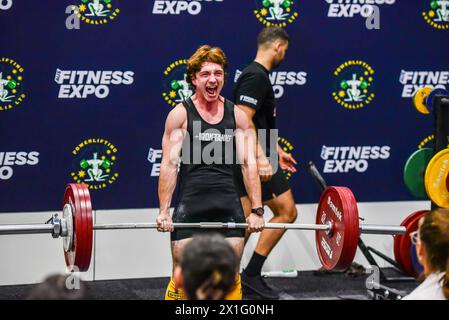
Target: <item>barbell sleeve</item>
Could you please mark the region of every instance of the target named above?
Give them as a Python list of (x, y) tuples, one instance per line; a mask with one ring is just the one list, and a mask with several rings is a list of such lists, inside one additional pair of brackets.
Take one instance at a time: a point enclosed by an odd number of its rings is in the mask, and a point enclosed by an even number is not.
[(41, 234), (52, 233), (54, 229), (54, 225), (52, 224), (16, 224), (12, 225), (0, 225), (0, 235), (4, 235), (25, 234)]
[(393, 235), (397, 234), (402, 235), (406, 233), (406, 226), (381, 225), (360, 224), (359, 227), (361, 233), (370, 234), (389, 234)]

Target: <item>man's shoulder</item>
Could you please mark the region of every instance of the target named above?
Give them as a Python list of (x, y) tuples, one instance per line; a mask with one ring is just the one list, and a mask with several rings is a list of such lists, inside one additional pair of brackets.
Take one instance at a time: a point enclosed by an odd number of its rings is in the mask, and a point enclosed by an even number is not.
[(187, 111), (183, 104), (181, 103), (180, 103), (174, 107), (168, 114), (167, 117), (167, 121), (172, 121), (170, 122), (178, 123), (182, 122), (186, 119), (187, 115)]
[(186, 113), (186, 108), (182, 102), (180, 103), (179, 103), (168, 113), (171, 114), (181, 114)]
[(266, 72), (265, 72), (259, 67), (254, 63), (251, 63), (251, 64), (244, 68), (241, 73), (238, 80), (251, 79), (257, 79), (264, 80), (269, 79), (269, 78)]

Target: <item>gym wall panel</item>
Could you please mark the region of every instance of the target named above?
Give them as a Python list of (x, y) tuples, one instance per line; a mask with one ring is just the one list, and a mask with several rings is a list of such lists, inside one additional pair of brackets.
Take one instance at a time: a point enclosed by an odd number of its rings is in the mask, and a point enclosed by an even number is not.
[[(379, 29), (367, 29), (364, 16), (371, 9), (358, 0), (349, 5), (326, 0), (297, 0), (284, 2), (278, 9), (275, 1), (237, 0), (184, 1), (122, 0), (29, 1), (7, 0), (0, 4), (0, 26), (2, 38), (0, 53), (1, 92), (0, 113), (0, 212), (33, 212), (61, 209), (62, 189), (67, 182), (84, 182), (91, 187), (94, 208), (98, 210), (158, 207), (157, 178), (164, 121), (173, 104), (190, 89), (183, 87), (184, 61), (202, 44), (221, 46), (229, 58), (228, 78), (223, 95), (230, 98), (235, 77), (255, 55), (257, 34), (266, 23), (282, 23), (292, 39), (284, 63), (272, 73), (272, 82), (278, 96), (277, 119), (281, 144), (290, 150), (299, 163), (298, 170), (290, 179), (296, 202), (300, 204), (317, 202), (320, 194), (306, 168), (307, 161), (313, 160), (329, 184), (349, 186), (361, 202), (414, 201), (402, 182), (402, 172), (406, 159), (433, 130), (432, 118), (417, 114), (412, 105), (411, 97), (416, 88), (423, 85), (447, 87), (449, 67), (447, 58), (449, 18), (447, 11), (428, 0), (374, 0), (380, 14)], [(80, 16), (79, 29), (68, 29), (76, 16)]]

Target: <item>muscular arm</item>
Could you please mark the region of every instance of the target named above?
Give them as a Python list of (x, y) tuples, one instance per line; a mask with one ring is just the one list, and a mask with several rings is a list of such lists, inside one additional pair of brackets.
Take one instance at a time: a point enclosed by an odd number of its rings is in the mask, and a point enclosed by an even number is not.
[[(237, 107), (241, 109), (246, 115), (248, 119), (249, 123), (250, 130), (253, 130), (255, 134), (257, 130), (253, 121), (253, 118), (256, 112), (256, 110), (250, 107), (243, 105), (237, 105)], [(256, 157), (258, 158), (264, 155), (266, 155), (265, 154), (257, 138), (256, 151)]]
[(243, 111), (247, 118), (248, 119), (249, 129), (254, 132), (256, 139), (256, 157), (258, 165), (258, 173), (260, 176), (261, 181), (266, 181), (270, 180), (273, 173), (271, 165), (267, 158), (258, 138), (257, 139), (256, 129), (255, 125), (253, 121), (253, 118), (256, 112), (256, 109), (243, 105), (237, 105), (238, 108)]
[(167, 117), (162, 143), (162, 158), (158, 186), (159, 205), (160, 209), (160, 215), (169, 215), (169, 211), (174, 190), (176, 186), (178, 165), (179, 163), (183, 139), (185, 135), (185, 130), (184, 130), (186, 119), (186, 112), (184, 107), (179, 105), (172, 110)]
[(237, 151), (242, 170), (244, 184), (251, 201), (253, 208), (262, 207), (261, 196), (261, 188), (256, 157), (257, 140), (255, 130), (250, 126), (252, 122), (243, 111), (238, 108), (235, 108), (235, 115), (237, 127), (236, 134), (236, 143)]

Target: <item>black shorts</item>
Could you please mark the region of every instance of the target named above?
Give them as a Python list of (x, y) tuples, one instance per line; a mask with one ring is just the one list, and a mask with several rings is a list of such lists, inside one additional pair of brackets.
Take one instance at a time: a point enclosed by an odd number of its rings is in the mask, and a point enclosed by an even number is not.
[[(192, 190), (189, 195), (180, 200), (173, 214), (173, 222), (186, 223), (213, 222), (224, 222), (245, 223), (245, 219), (243, 209), (241, 205), (240, 199), (235, 190), (230, 191), (222, 190), (204, 190), (194, 195), (191, 193), (197, 191)], [(196, 233), (217, 232), (227, 238), (234, 237), (245, 237), (245, 229), (198, 229), (176, 228), (171, 234), (171, 241), (175, 241), (193, 237)]]
[[(264, 202), (272, 199), (276, 196), (278, 196), (282, 194), (290, 189), (290, 187), (283, 171), (279, 168), (269, 181), (261, 183), (262, 191), (262, 201)], [(243, 180), (243, 176), (241, 170), (235, 170), (235, 181), (237, 192), (240, 197), (247, 196), (247, 193), (244, 184)]]

